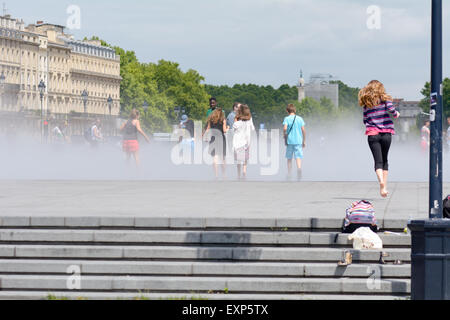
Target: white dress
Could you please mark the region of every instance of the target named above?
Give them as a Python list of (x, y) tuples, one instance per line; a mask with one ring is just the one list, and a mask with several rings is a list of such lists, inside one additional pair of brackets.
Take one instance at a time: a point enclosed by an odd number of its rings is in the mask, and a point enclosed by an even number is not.
[(241, 162), (249, 160), (249, 149), (251, 142), (251, 133), (255, 128), (252, 120), (246, 121), (239, 120), (234, 122), (233, 127), (234, 134), (233, 137), (233, 148), (235, 155), (235, 160)]

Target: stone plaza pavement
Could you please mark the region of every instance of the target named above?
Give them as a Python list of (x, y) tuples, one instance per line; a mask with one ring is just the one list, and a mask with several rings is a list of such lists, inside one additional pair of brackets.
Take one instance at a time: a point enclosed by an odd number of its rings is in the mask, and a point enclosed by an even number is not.
[[(80, 216), (165, 217), (204, 218), (208, 217), (229, 218), (327, 218), (340, 219), (345, 216), (345, 210), (354, 200), (367, 199), (374, 204), (377, 219), (389, 220), (427, 218), (428, 198), (428, 183), (391, 182), (389, 186), (390, 196), (386, 199), (379, 197), (377, 182), (287, 182), (189, 181), (30, 181), (21, 180), (11, 181), (1, 180), (0, 185), (0, 215), (5, 216)], [(444, 183), (444, 194), (450, 194), (450, 183)]]
[[(428, 192), (426, 183), (391, 183), (389, 199), (381, 199), (376, 182), (325, 182), (149, 181), (52, 181), (0, 180), (0, 299), (45, 299), (50, 294), (57, 297), (100, 299), (131, 299), (142, 294), (151, 299), (200, 297), (210, 299), (333, 299), (408, 299), (411, 291), (410, 277), (411, 269), (411, 236), (402, 232), (409, 219), (427, 218)], [(387, 264), (379, 265), (380, 250), (353, 250), (348, 235), (339, 233), (346, 209), (354, 200), (368, 199), (374, 204)], [(68, 269), (74, 266), (80, 269), (82, 286), (75, 290), (67, 285)], [(352, 250), (353, 264), (341, 268), (336, 262), (341, 259), (345, 250)], [(380, 279), (376, 288), (368, 285), (373, 270), (379, 270)], [(450, 186), (447, 182), (443, 192), (450, 193)]]

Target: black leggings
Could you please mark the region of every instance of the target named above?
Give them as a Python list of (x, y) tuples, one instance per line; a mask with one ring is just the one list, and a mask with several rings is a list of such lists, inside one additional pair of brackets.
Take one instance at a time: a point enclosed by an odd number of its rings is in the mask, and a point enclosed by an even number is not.
[(379, 133), (378, 135), (368, 136), (368, 143), (372, 153), (374, 159), (375, 167), (375, 171), (381, 169), (386, 171), (389, 169), (388, 160), (388, 155), (391, 143), (392, 137), (390, 133)]

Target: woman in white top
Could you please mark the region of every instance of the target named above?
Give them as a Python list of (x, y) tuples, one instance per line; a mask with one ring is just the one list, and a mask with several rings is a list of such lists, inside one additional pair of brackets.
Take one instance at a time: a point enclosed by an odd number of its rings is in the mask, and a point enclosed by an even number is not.
[(253, 124), (250, 108), (246, 105), (242, 104), (239, 109), (234, 123), (233, 124), (233, 129), (234, 133), (233, 138), (233, 148), (235, 160), (237, 164), (238, 179), (241, 179), (241, 170), (242, 172), (242, 178), (246, 178), (247, 169), (247, 165), (249, 158), (249, 151), (251, 140), (251, 132), (256, 129)]

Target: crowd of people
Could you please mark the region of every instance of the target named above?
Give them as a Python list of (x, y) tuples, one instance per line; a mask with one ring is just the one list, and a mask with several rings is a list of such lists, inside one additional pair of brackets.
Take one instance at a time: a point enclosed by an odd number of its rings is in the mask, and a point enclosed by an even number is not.
[[(209, 107), (206, 114), (207, 120), (202, 132), (202, 139), (209, 144), (208, 151), (212, 158), (212, 165), (215, 179), (226, 178), (226, 166), (227, 150), (232, 152), (236, 166), (237, 178), (242, 181), (246, 179), (253, 133), (255, 128), (250, 107), (243, 103), (235, 102), (228, 116), (218, 104), (215, 98), (211, 97), (209, 101)], [(379, 184), (381, 197), (387, 197), (389, 193), (387, 186), (388, 182), (389, 164), (388, 157), (393, 135), (395, 134), (394, 119), (398, 119), (400, 115), (393, 104), (391, 96), (387, 94), (382, 83), (374, 79), (359, 91), (359, 104), (363, 109), (363, 120), (367, 142), (373, 158), (374, 168)], [(297, 181), (302, 179), (302, 162), (306, 145), (306, 132), (304, 119), (298, 114), (294, 104), (288, 104), (286, 108), (287, 114), (282, 123), (286, 151), (285, 156), (287, 163), (288, 179), (291, 179), (295, 160)], [(136, 165), (140, 166), (138, 134), (142, 135), (149, 142), (149, 138), (141, 128), (139, 111), (135, 108), (130, 112), (129, 119), (120, 126), (120, 131), (123, 136), (122, 143), (122, 148), (128, 159), (134, 158)], [(179, 143), (187, 144), (194, 150), (195, 135), (194, 122), (186, 115), (182, 115), (181, 120), (178, 127), (186, 133), (180, 138)], [(85, 133), (85, 136), (91, 146), (95, 147), (104, 140), (101, 130), (101, 121), (97, 119)], [(430, 121), (426, 120), (422, 128), (420, 144), (424, 152), (429, 150), (430, 144)], [(61, 142), (69, 140), (60, 124), (56, 125), (52, 130), (53, 141)], [(450, 116), (447, 120), (448, 128), (444, 134), (444, 145), (450, 152)], [(231, 146), (228, 148), (227, 139)]]
[[(247, 176), (247, 168), (250, 155), (251, 140), (252, 133), (255, 129), (251, 111), (249, 106), (243, 103), (235, 102), (232, 110), (226, 117), (224, 110), (217, 106), (217, 100), (213, 97), (210, 100), (210, 107), (207, 112), (207, 120), (206, 125), (203, 131), (203, 136), (209, 143), (209, 152), (213, 159), (213, 166), (215, 177), (219, 179), (219, 165), (221, 168), (222, 177), (226, 175), (227, 136), (232, 140), (232, 150), (237, 169), (237, 178), (245, 180)], [(291, 174), (293, 158), (296, 160), (297, 168), (297, 179), (301, 180), (301, 162), (303, 158), (303, 149), (305, 146), (305, 140), (306, 134), (305, 123), (302, 117), (296, 115), (296, 110), (293, 104), (289, 104), (286, 109), (288, 116), (283, 120), (284, 133), (287, 149), (286, 156), (288, 167), (288, 178)], [(207, 135), (213, 130), (216, 134)]]

